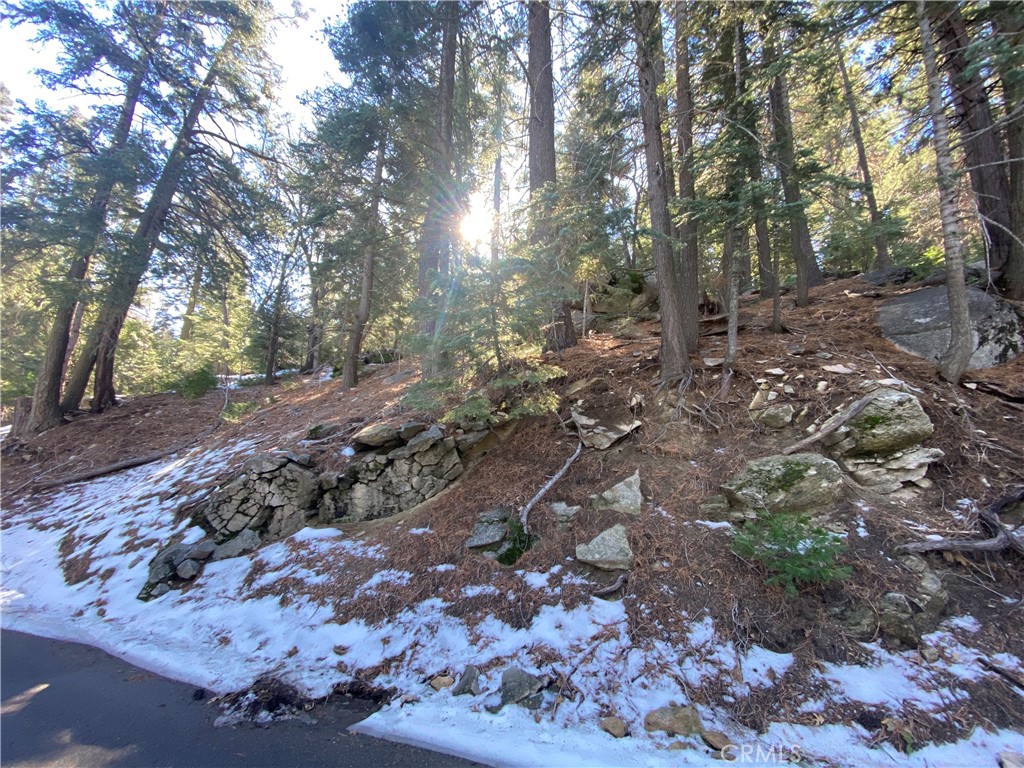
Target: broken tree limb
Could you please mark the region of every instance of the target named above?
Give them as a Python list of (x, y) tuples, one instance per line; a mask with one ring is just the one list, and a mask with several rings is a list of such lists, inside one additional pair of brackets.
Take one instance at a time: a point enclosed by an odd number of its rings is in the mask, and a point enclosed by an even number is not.
[(843, 411), (826, 421), (818, 431), (806, 438), (782, 450), (782, 455), (788, 455), (805, 448), (833, 433), (848, 421), (856, 416), (871, 402), (875, 399), (877, 393), (873, 392), (850, 405)]
[(614, 593), (624, 585), (628, 578), (628, 572), (623, 572), (618, 577), (611, 585), (597, 590), (592, 593), (592, 596), (597, 597), (602, 597), (610, 595)]
[(33, 492), (44, 491), (55, 487), (62, 486), (94, 479), (125, 470), (151, 463), (186, 449), (212, 434), (221, 425), (229, 400), (229, 390), (225, 388), (224, 402), (214, 423), (197, 435), (185, 441), (180, 442), (166, 449), (84, 471), (57, 479), (43, 482), (30, 482)]
[(583, 448), (583, 443), (581, 439), (575, 451), (567, 460), (562, 467), (535, 495), (520, 512), (520, 521), (525, 533), (529, 534), (528, 523), (528, 517), (529, 513), (532, 509), (543, 497), (565, 474), (569, 468), (580, 455)]
[(1024, 487), (1016, 492), (1002, 498), (985, 509), (979, 510), (978, 515), (979, 520), (992, 534), (990, 538), (982, 540), (972, 539), (941, 539), (908, 543), (898, 547), (896, 551), (900, 553), (919, 553), (939, 551), (978, 552), (999, 552), (1011, 548), (1024, 556), (1024, 526), (1010, 528), (1003, 524), (999, 518), (999, 513), (1008, 506), (1024, 501)]

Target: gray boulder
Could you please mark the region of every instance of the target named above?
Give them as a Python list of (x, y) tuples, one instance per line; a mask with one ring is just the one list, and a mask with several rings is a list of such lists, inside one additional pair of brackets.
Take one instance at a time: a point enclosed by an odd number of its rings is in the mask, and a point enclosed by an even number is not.
[(501, 695), (499, 709), (508, 704), (521, 702), (540, 691), (547, 684), (544, 679), (530, 674), (519, 668), (513, 667), (503, 671), (501, 682)]
[(605, 509), (632, 515), (639, 515), (641, 511), (643, 500), (640, 483), (639, 469), (633, 475), (603, 492), (591, 497), (595, 509)]
[(190, 559), (186, 559), (176, 567), (176, 573), (179, 578), (186, 580), (192, 580), (201, 572), (201, 566), (197, 561)]
[(232, 539), (218, 545), (210, 560), (217, 561), (240, 556), (253, 551), (260, 547), (262, 542), (258, 533), (251, 529), (244, 529)]
[(610, 408), (593, 408), (588, 410), (583, 404), (571, 410), (571, 418), (576, 425), (582, 442), (587, 446), (601, 451), (608, 448), (641, 426), (641, 423), (623, 403), (620, 407)]
[(627, 533), (625, 527), (619, 524), (602, 532), (590, 542), (586, 544), (581, 544), (576, 547), (576, 559), (604, 570), (631, 570), (634, 563), (634, 556), (629, 544)]
[(369, 448), (384, 446), (388, 443), (395, 441), (399, 435), (398, 430), (393, 426), (386, 424), (374, 424), (363, 428), (354, 435), (352, 439), (353, 443), (360, 447)]
[(672, 705), (653, 710), (645, 716), (644, 727), (649, 732), (663, 731), (671, 735), (679, 735), (683, 736), (699, 734), (704, 730), (700, 717), (695, 708), (691, 706), (683, 706)]
[(895, 266), (886, 269), (873, 271), (861, 275), (859, 279), (872, 285), (881, 286), (888, 284), (901, 285), (914, 279), (914, 273), (910, 268), (903, 266)]
[(825, 443), (829, 451), (854, 481), (879, 493), (893, 493), (910, 484), (926, 487), (930, 484), (925, 476), (930, 464), (944, 456), (939, 449), (921, 447), (920, 443), (933, 435), (933, 425), (917, 398), (910, 393), (883, 387), (876, 391), (874, 399), (856, 416), (826, 438)]
[[(934, 287), (916, 291), (885, 302), (879, 309), (878, 321), (883, 336), (908, 353), (931, 360), (938, 360), (948, 347), (950, 338), (950, 321), (947, 291), (945, 287)], [(968, 288), (968, 298), (974, 352), (969, 363), (969, 369), (979, 369), (1007, 362), (1024, 351), (1024, 319), (1013, 306), (975, 288)]]
[(841, 489), (842, 473), (835, 462), (818, 454), (800, 453), (789, 456), (777, 455), (750, 461), (745, 468), (722, 485), (722, 491), (732, 509), (745, 517), (755, 517), (760, 513), (797, 512), (828, 513)]

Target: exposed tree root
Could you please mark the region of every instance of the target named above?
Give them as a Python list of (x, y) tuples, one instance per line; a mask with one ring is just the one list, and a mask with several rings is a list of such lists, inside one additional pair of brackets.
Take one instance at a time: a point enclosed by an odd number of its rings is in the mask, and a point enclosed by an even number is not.
[(989, 539), (981, 540), (955, 539), (942, 539), (908, 543), (897, 548), (897, 553), (919, 553), (937, 551), (981, 552), (999, 552), (1011, 548), (1024, 556), (1024, 525), (1019, 525), (1014, 528), (1010, 528), (1003, 524), (999, 518), (999, 513), (1007, 507), (1024, 501), (1024, 487), (1016, 492), (1004, 497), (978, 513), (979, 520), (992, 535)]

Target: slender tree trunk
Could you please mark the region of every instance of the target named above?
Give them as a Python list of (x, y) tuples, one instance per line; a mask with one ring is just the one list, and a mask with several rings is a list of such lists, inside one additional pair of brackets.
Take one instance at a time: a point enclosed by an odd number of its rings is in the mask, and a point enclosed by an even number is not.
[(845, 62), (845, 53), (841, 41), (837, 44), (837, 59), (843, 87), (845, 101), (850, 116), (851, 128), (856, 148), (865, 197), (868, 204), (870, 218), (874, 232), (874, 240), (876, 255), (875, 269), (883, 270), (889, 268), (891, 264), (886, 236), (882, 228), (883, 221), (878, 206), (862, 133), (860, 119), (855, 96)]
[(371, 199), (368, 213), (367, 230), (368, 241), (364, 247), (360, 298), (355, 321), (349, 335), (342, 371), (342, 389), (347, 390), (355, 387), (358, 382), (358, 366), (365, 328), (370, 316), (375, 266), (375, 253), (378, 247), (377, 236), (379, 225), (379, 211), (382, 193), (383, 174), (388, 138), (388, 129), (386, 125), (381, 128), (375, 159), (373, 183), (371, 190)]
[(490, 270), (491, 290), (490, 311), (491, 333), (496, 366), (499, 376), (505, 372), (505, 364), (502, 353), (500, 336), (499, 309), (502, 293), (502, 281), (500, 263), (502, 235), (501, 220), (502, 196), (502, 175), (504, 120), (504, 72), (496, 84), (496, 120), (494, 134), (496, 151), (493, 173), (493, 192), (492, 203), (493, 213), (491, 237)]
[[(1024, 80), (1017, 69), (1019, 65), (1018, 60), (1003, 64), (1001, 74), (1006, 115), (1006, 141), (1009, 170), (1008, 176), (1010, 192), (1009, 205), (1010, 248), (1008, 261), (999, 284), (1004, 294), (1011, 299), (1024, 300)], [(995, 26), (997, 31), (1011, 50), (1021, 51), (1024, 47), (1024, 11), (1018, 3), (1003, 3), (996, 15)]]
[(264, 374), (264, 384), (268, 386), (275, 384), (280, 333), (280, 325), (283, 309), (283, 284), (281, 284), (276, 291), (268, 334), (268, 347), (266, 364)]
[(168, 3), (160, 2), (156, 7), (146, 40), (142, 41), (140, 57), (127, 84), (110, 145), (104, 153), (101, 172), (81, 224), (72, 260), (63, 288), (56, 301), (55, 312), (43, 361), (37, 375), (31, 411), (27, 424), (29, 433), (38, 433), (59, 424), (61, 420), (61, 386), (73, 347), (71, 334), (77, 317), (80, 329), (82, 287), (106, 227), (108, 207), (116, 181), (117, 171), (113, 166), (127, 144), (142, 88), (151, 65), (151, 49), (163, 26)]
[(203, 268), (201, 264), (198, 264), (193, 274), (189, 295), (180, 333), (180, 340), (185, 343), (192, 338), (195, 324), (195, 314), (202, 285)]
[(425, 314), (420, 325), (421, 331), (428, 340), (428, 347), (422, 357), (422, 373), (425, 378), (437, 376), (441, 372), (442, 356), (437, 346), (439, 339), (439, 321), (443, 312), (444, 290), (438, 290), (438, 283), (447, 283), (456, 209), (452, 172), (454, 100), (460, 2), (447, 2), (444, 6), (442, 46), (434, 129), (431, 145), (430, 167), (433, 190), (424, 222), (420, 243), (418, 286), (419, 297), (425, 305)]
[[(745, 157), (747, 177), (751, 183), (750, 191), (758, 258), (758, 284), (763, 297), (767, 281), (770, 277), (770, 244), (768, 238), (767, 214), (761, 189), (763, 176), (761, 165), (762, 160), (758, 134), (757, 107), (749, 87), (749, 64), (745, 30), (742, 22), (738, 22), (736, 33), (736, 67), (737, 89), (740, 105), (739, 121), (743, 127), (741, 138), (746, 145)], [(740, 283), (737, 290), (742, 292), (751, 286), (751, 259), (747, 258), (738, 265)]]
[(69, 377), (62, 405), (65, 410), (77, 409), (83, 397), (94, 365), (96, 370), (92, 411), (101, 411), (115, 403), (114, 376), (114, 358), (120, 333), (142, 278), (147, 270), (186, 164), (188, 147), (195, 127), (217, 79), (222, 61), (238, 41), (238, 33), (231, 32), (216, 55), (186, 114), (156, 185), (144, 210), (131, 240), (115, 270), (106, 298), (80, 358)]
[(61, 377), (63, 379), (71, 362), (72, 357), (80, 337), (85, 311), (85, 302), (80, 300), (76, 305), (71, 325), (69, 331), (69, 335), (67, 347), (65, 354)]
[(637, 61), (641, 116), (644, 134), (648, 181), (648, 198), (653, 235), (652, 248), (658, 283), (662, 322), (661, 347), (661, 382), (665, 385), (681, 381), (688, 376), (690, 369), (684, 331), (681, 291), (673, 256), (672, 242), (674, 234), (668, 207), (668, 191), (658, 96), (660, 85), (655, 57), (663, 55), (659, 2), (631, 2), (637, 43)]
[(815, 259), (805, 212), (798, 182), (794, 175), (795, 151), (787, 87), (784, 76), (780, 73), (773, 81), (769, 94), (777, 151), (776, 160), (790, 221), (792, 253), (797, 274), (797, 306), (806, 306), (809, 302), (808, 289), (823, 282), (823, 277)]
[[(695, 179), (693, 169), (693, 116), (694, 108), (691, 84), (689, 38), (689, 0), (674, 3), (676, 66), (676, 128), (679, 156), (677, 161), (679, 194), (685, 204), (691, 204), (696, 200)], [(682, 333), (687, 352), (694, 353), (698, 350), (699, 280), (698, 229), (694, 214), (686, 211), (678, 228), (682, 249), (680, 263), (680, 272), (682, 315)]]
[(774, 227), (774, 232), (772, 252), (773, 254), (772, 267), (773, 271), (772, 292), (773, 309), (772, 318), (770, 329), (773, 333), (783, 333), (783, 328), (781, 310), (781, 287), (778, 279), (780, 264), (781, 246), (779, 242), (779, 228), (777, 224)]
[(957, 180), (954, 172), (947, 120), (943, 107), (943, 89), (936, 62), (935, 43), (925, 0), (917, 0), (917, 13), (922, 46), (922, 55), (927, 80), (929, 112), (933, 130), (940, 201), (940, 215), (943, 234), (951, 333), (950, 345), (938, 362), (939, 374), (948, 381), (957, 383), (967, 368), (973, 349), (966, 287), (964, 279), (964, 267), (957, 195)]
[(1012, 236), (1009, 207), (1010, 192), (999, 134), (995, 127), (984, 80), (975, 61), (969, 58), (971, 40), (964, 20), (956, 3), (944, 3), (933, 6), (931, 12), (936, 21), (934, 30), (941, 50), (941, 63), (948, 73), (955, 110), (955, 122), (960, 134), (971, 182), (989, 249), (989, 267), (997, 276), (997, 283), (1001, 285), (1012, 247)]

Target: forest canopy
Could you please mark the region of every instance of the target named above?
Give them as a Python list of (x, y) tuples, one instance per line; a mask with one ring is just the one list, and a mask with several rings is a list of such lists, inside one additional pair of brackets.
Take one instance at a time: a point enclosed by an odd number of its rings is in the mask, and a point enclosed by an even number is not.
[[(32, 395), (30, 432), (47, 430), (84, 406), (102, 412), (122, 396), (186, 387), (197, 378), (258, 373), (269, 384), (281, 369), (328, 370), (354, 388), (367, 361), (408, 355), (421, 369), (424, 398), (498, 379), (538, 377), (537, 353), (572, 346), (586, 331), (590, 296), (597, 285), (645, 285), (657, 294), (661, 325), (660, 376), (664, 385), (685, 385), (702, 305), (731, 315), (730, 355), (734, 355), (737, 296), (749, 292), (780, 306), (783, 291), (802, 307), (826, 277), (902, 267), (922, 276), (945, 265), (954, 315), (967, 264), (990, 291), (1024, 300), (1024, 5), (1009, 0), (984, 2), (355, 2), (323, 30), (337, 65), (335, 80), (306, 95), (312, 122), (300, 126), (274, 106), (280, 82), (267, 42), (284, 20), (269, 0), (96, 2), (76, 0), (6, 0), (0, 17), (58, 52), (55, 68), (37, 73), (42, 87), (81, 96), (73, 101), (14, 103), (2, 92), (2, 395), (5, 406)], [(956, 381), (966, 363), (954, 341), (939, 371)]]

